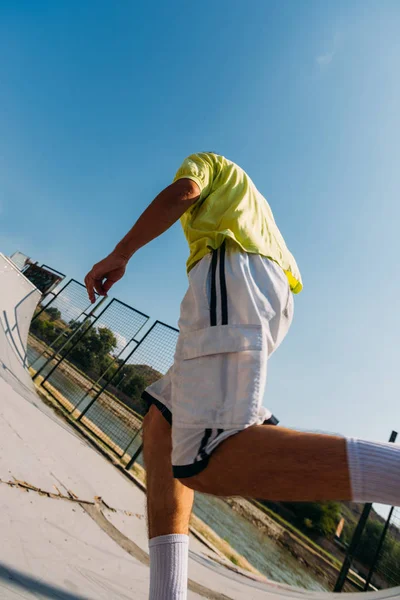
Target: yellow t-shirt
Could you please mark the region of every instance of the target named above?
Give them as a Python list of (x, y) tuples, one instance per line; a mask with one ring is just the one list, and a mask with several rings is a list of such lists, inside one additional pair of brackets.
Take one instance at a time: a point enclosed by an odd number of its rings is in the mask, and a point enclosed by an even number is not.
[(291, 290), (296, 294), (302, 290), (301, 276), (295, 260), (289, 251), (274, 219), (270, 206), (257, 189), (248, 175), (237, 165), (222, 156), (211, 153), (197, 153), (186, 158), (176, 174), (174, 181), (183, 178), (189, 178), (197, 183), (201, 192), (200, 199), (180, 218), (190, 249), (190, 254), (187, 264), (188, 271), (212, 249), (218, 249), (226, 238), (234, 240), (244, 252), (259, 254), (273, 260), (282, 267), (288, 278)]

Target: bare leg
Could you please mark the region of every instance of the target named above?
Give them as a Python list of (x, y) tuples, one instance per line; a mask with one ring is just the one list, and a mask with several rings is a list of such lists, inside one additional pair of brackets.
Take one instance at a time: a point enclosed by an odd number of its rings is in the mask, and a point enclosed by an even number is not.
[(147, 502), (148, 514), (150, 567), (149, 600), (186, 600), (187, 592), (188, 578), (187, 574), (188, 566), (189, 521), (193, 502), (193, 491), (173, 478), (171, 460), (171, 428), (158, 409), (152, 406), (144, 422), (144, 456), (147, 474)]
[(250, 427), (224, 441), (212, 455), (206, 469), (196, 476), (182, 479), (185, 484), (198, 491), (221, 496), (230, 496), (237, 495), (269, 500), (286, 501), (320, 501), (335, 500), (350, 501), (352, 496), (345, 439), (335, 436), (297, 432), (283, 428), (259, 425)]
[(172, 476), (171, 453), (172, 449), (171, 434), (171, 427), (157, 408), (152, 405), (144, 421), (144, 456), (147, 480), (147, 500), (149, 535), (150, 539), (159, 536), (173, 534), (188, 534), (190, 517), (193, 503), (194, 492)]

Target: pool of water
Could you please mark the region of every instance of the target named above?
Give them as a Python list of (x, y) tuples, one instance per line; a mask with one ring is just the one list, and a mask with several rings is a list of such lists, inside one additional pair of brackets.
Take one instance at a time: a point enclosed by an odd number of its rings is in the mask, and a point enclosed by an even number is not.
[(195, 495), (194, 513), (215, 531), (219, 536), (227, 541), (233, 548), (247, 559), (253, 566), (270, 579), (283, 583), (312, 590), (324, 591), (328, 589), (297, 561), (289, 552), (256, 528), (253, 524), (232, 510), (227, 503), (218, 498), (201, 494)]

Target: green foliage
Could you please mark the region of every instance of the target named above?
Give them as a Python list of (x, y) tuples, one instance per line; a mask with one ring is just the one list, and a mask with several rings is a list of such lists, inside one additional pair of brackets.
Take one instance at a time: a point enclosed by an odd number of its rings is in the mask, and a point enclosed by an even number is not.
[(114, 358), (110, 355), (108, 355), (104, 357), (103, 364), (104, 367), (103, 378), (105, 381), (110, 381), (116, 372), (118, 368), (118, 365)]
[(295, 514), (298, 524), (310, 532), (328, 537), (332, 537), (335, 532), (341, 516), (340, 511), (340, 504), (336, 502), (316, 503), (283, 503)]
[(123, 379), (119, 387), (123, 392), (132, 397), (139, 397), (142, 393), (146, 386), (146, 381), (142, 375), (134, 374), (126, 378)]
[(304, 521), (304, 526), (308, 529), (313, 529), (313, 523), (311, 519), (307, 518), (305, 518)]
[(388, 552), (387, 549), (383, 555), (382, 560), (379, 564), (379, 570), (385, 574), (385, 577), (390, 587), (400, 585), (400, 543), (395, 542), (391, 552)]
[(49, 321), (37, 319), (31, 323), (31, 331), (38, 337), (47, 343), (51, 344), (57, 336), (58, 334), (55, 329), (55, 327), (53, 323)]
[[(71, 351), (68, 355), (68, 359), (82, 370), (88, 373), (93, 377), (99, 377), (109, 366), (113, 359), (110, 354), (117, 345), (117, 340), (112, 331), (105, 327), (101, 327), (97, 329), (93, 326), (90, 330), (88, 324), (79, 331), (78, 336), (87, 328), (86, 333), (79, 342), (75, 345), (75, 338), (65, 348), (65, 352)], [(80, 325), (74, 323), (70, 328), (75, 329)]]
[(48, 320), (52, 322), (53, 321), (59, 320), (61, 318), (61, 314), (60, 310), (54, 307), (50, 307), (46, 309), (45, 309), (44, 313), (48, 318)]
[(135, 396), (140, 395), (144, 389), (146, 387), (152, 383), (162, 375), (150, 367), (146, 367), (143, 365), (127, 364), (123, 366), (117, 379), (118, 383), (118, 387), (128, 395)]
[(383, 531), (384, 525), (376, 521), (368, 521), (364, 531), (359, 545), (355, 555), (358, 560), (367, 566), (371, 565), (375, 555), (377, 547)]
[[(149, 385), (161, 377), (161, 373), (147, 365), (126, 364), (121, 367), (122, 361), (113, 357), (113, 352), (117, 346), (117, 340), (113, 332), (106, 327), (93, 328), (88, 320), (84, 323), (71, 321), (66, 327), (69, 331), (76, 334), (63, 349), (61, 353), (67, 356), (67, 360), (94, 380), (103, 377), (103, 382), (110, 382), (109, 390), (132, 409), (143, 415), (147, 412), (147, 405), (141, 398), (143, 390)], [(32, 323), (31, 329), (34, 334), (45, 342), (50, 344), (60, 333), (60, 328), (56, 329), (52, 321), (42, 319), (42, 315)], [(59, 316), (54, 309), (51, 313), (51, 319), (58, 320)], [(119, 368), (118, 374), (114, 377)]]
[(146, 365), (129, 364), (125, 364), (120, 370), (112, 382), (112, 385), (116, 387), (118, 391), (121, 391), (124, 395), (123, 400), (130, 406), (140, 414), (145, 414), (147, 410), (147, 404), (141, 398), (142, 393), (146, 387), (161, 377), (161, 373)]
[[(385, 539), (378, 561), (376, 568), (376, 572), (381, 578), (387, 582), (388, 586), (395, 586), (400, 585), (400, 544), (389, 532)], [(367, 524), (362, 536), (360, 543), (355, 553), (355, 557), (368, 569), (373, 563), (384, 528), (384, 524), (375, 520), (369, 520)]]
[(333, 502), (326, 503), (322, 504), (322, 513), (319, 525), (319, 529), (323, 535), (331, 537), (334, 535), (341, 517), (340, 510), (340, 504)]

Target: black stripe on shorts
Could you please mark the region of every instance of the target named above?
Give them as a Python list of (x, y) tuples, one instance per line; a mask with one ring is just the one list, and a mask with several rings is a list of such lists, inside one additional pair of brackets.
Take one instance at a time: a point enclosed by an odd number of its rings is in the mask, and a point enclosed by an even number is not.
[(212, 251), (211, 272), (211, 281), (210, 304), (210, 326), (217, 326), (217, 271), (218, 257), (219, 259), (219, 272), (221, 299), (221, 325), (228, 325), (228, 304), (225, 268), (226, 241), (224, 241), (220, 248)]
[(225, 240), (220, 249), (220, 262), (219, 266), (220, 278), (221, 300), (221, 321), (222, 325), (228, 325), (228, 306), (227, 291), (225, 271), (225, 261), (226, 245)]

